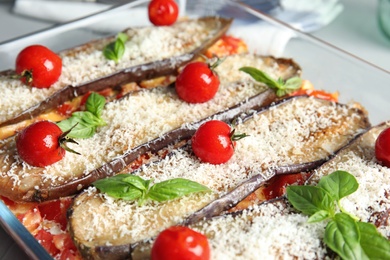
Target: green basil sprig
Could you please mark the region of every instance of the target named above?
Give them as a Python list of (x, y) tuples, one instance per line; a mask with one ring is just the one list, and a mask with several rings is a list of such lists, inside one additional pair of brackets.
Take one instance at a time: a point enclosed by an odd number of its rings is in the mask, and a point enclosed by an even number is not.
[(110, 43), (104, 47), (103, 51), (103, 55), (110, 60), (114, 60), (117, 64), (124, 54), (125, 50), (125, 44), (128, 39), (128, 36), (124, 33), (119, 33), (117, 36), (115, 41)]
[(276, 80), (272, 78), (266, 73), (253, 67), (243, 67), (239, 69), (239, 70), (244, 72), (248, 74), (254, 79), (259, 82), (263, 83), (269, 87), (270, 88), (275, 90), (278, 97), (285, 96), (283, 95), (289, 94), (298, 89), (299, 89), (302, 83), (302, 79), (298, 77), (293, 77), (284, 81), (281, 77)]
[(86, 109), (85, 111), (74, 112), (71, 117), (62, 121), (56, 124), (61, 128), (63, 132), (73, 129), (66, 135), (70, 138), (88, 138), (94, 135), (98, 126), (103, 126), (107, 124), (101, 117), (102, 111), (104, 107), (106, 102), (104, 97), (96, 93), (91, 93), (88, 98), (85, 105)]
[[(370, 223), (361, 222), (355, 217), (348, 213), (341, 207), (340, 202), (342, 198), (351, 194), (357, 190), (359, 186), (354, 176), (347, 172), (343, 171), (336, 171), (329, 175), (322, 177), (317, 186), (289, 186), (286, 191), (289, 202), (298, 210), (305, 214), (310, 216), (308, 222), (317, 222), (325, 220), (329, 220), (325, 230), (324, 242), (328, 247), (339, 255), (343, 259), (390, 259), (390, 242), (377, 231), (375, 226)], [(336, 212), (336, 205), (338, 205), (340, 212)]]
[(160, 202), (171, 200), (193, 193), (202, 192), (210, 192), (211, 190), (205, 186), (191, 180), (180, 178), (176, 178), (156, 183), (151, 186), (151, 180), (146, 180), (136, 175), (128, 174), (118, 174), (118, 175), (108, 178), (95, 181), (93, 185), (102, 192), (114, 198), (126, 200), (138, 200), (138, 204), (141, 205), (148, 199)]

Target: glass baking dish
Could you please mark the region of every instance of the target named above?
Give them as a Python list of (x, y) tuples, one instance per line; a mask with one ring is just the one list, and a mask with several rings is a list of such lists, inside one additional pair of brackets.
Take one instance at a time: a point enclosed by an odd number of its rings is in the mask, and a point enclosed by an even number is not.
[[(234, 22), (228, 34), (242, 38), (248, 44), (250, 51), (265, 55), (279, 56), (295, 60), (302, 67), (302, 78), (310, 80), (316, 88), (332, 92), (338, 91), (340, 95), (340, 102), (344, 103), (354, 101), (361, 103), (368, 111), (371, 123), (374, 125), (389, 119), (390, 103), (387, 99), (390, 95), (390, 89), (388, 85), (390, 78), (390, 73), (364, 61), (310, 35), (303, 33), (284, 23), (273, 18), (272, 13), (279, 12), (277, 8), (268, 12), (263, 12), (241, 2), (226, 0), (221, 0), (210, 2), (202, 1), (190, 1), (180, 0), (180, 16), (199, 17), (197, 16), (216, 15), (234, 18)], [(35, 43), (43, 44), (56, 51), (60, 51), (103, 36), (112, 35), (128, 27), (149, 24), (146, 14), (146, 7), (149, 1), (140, 0), (116, 6), (101, 13), (58, 25), (24, 36), (0, 44), (0, 50), (1, 70), (13, 67), (15, 57), (22, 47)], [(0, 202), (0, 222), (2, 226), (21, 248), (33, 259), (51, 259), (50, 256), (2, 202)], [(290, 39), (282, 46), (278, 46), (279, 43), (270, 41), (275, 32)], [(273, 34), (268, 34), (271, 30)]]

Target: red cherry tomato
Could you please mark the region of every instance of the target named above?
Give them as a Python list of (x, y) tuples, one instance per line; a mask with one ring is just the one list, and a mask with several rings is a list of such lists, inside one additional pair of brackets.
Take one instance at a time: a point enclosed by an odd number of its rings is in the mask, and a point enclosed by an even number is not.
[(206, 162), (213, 164), (219, 164), (227, 162), (232, 156), (234, 152), (234, 144), (231, 138), (232, 135), (230, 126), (222, 121), (215, 120), (211, 120), (201, 125), (196, 132), (192, 138), (192, 149), (195, 154), (201, 161)]
[(380, 133), (376, 141), (375, 146), (375, 154), (378, 161), (383, 165), (387, 167), (390, 167), (390, 128), (387, 128)]
[(175, 259), (198, 260), (206, 260), (210, 259), (210, 251), (208, 242), (207, 237), (202, 234), (195, 231), (187, 227), (179, 226), (173, 226), (161, 232), (156, 239), (152, 248), (151, 255), (151, 260), (170, 260)]
[(207, 63), (201, 62), (193, 62), (185, 66), (183, 70), (178, 76), (176, 82), (176, 91), (179, 97), (183, 100), (190, 103), (202, 103), (207, 101), (213, 98), (217, 92), (220, 84), (219, 78), (209, 66)]
[(60, 160), (64, 157), (65, 153), (65, 149), (60, 146), (60, 138), (63, 132), (61, 130), (56, 124), (48, 121), (40, 121), (33, 124), (26, 128), (22, 131), (16, 136), (16, 147), (19, 155), (21, 159), (27, 163), (32, 166), (43, 167), (54, 163)]
[(176, 22), (178, 15), (178, 6), (176, 2), (172, 0), (152, 0), (149, 5), (148, 7), (148, 11), (149, 19), (151, 23), (157, 26), (166, 26), (171, 25)]
[(40, 45), (32, 45), (22, 50), (18, 55), (16, 59), (16, 73), (20, 75), (22, 82), (31, 86), (38, 88), (48, 88), (56, 82), (60, 76), (62, 71), (62, 61), (60, 57), (49, 49), (44, 46)]

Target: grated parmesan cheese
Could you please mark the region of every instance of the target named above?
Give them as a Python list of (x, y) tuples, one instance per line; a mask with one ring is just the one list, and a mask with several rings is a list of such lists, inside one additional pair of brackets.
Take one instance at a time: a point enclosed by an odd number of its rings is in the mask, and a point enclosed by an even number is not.
[[(73, 222), (81, 222), (83, 226), (72, 227), (77, 239), (91, 245), (104, 244), (102, 245), (131, 243), (135, 241), (157, 235), (159, 231), (184, 219), (188, 214), (200, 209), (214, 199), (226, 193), (244, 181), (257, 174), (261, 174), (268, 178), (272, 177), (267, 168), (317, 160), (329, 156), (328, 152), (320, 149), (321, 139), (315, 136), (329, 131), (327, 138), (335, 138), (341, 133), (332, 129), (341, 130), (341, 125), (353, 125), (350, 114), (354, 111), (342, 106), (336, 106), (321, 100), (309, 98), (294, 99), (258, 114), (241, 125), (237, 125), (237, 131), (250, 135), (237, 143), (233, 157), (226, 164), (216, 165), (202, 163), (190, 152), (184, 149), (174, 150), (171, 155), (156, 163), (142, 166), (139, 171), (133, 172), (144, 178), (159, 182), (177, 177), (189, 179), (205, 185), (211, 189), (214, 193), (205, 195), (194, 195), (171, 202), (169, 213), (165, 214), (166, 218), (156, 218), (157, 212), (168, 210), (166, 203), (150, 203), (145, 206), (136, 206), (136, 203), (117, 200), (89, 191), (76, 199), (78, 207), (73, 208)], [(341, 147), (355, 134), (356, 129), (348, 129), (343, 130), (343, 136), (347, 139), (337, 144)], [(116, 233), (115, 240), (110, 235), (117, 226), (117, 221), (120, 221), (123, 232)], [(95, 221), (84, 224), (92, 215)], [(177, 209), (179, 203), (181, 210)], [(129, 216), (123, 220), (124, 215)], [(152, 228), (150, 223), (155, 223)], [(192, 196), (198, 196), (194, 200)]]
[[(317, 182), (321, 177), (329, 174), (337, 170), (341, 170), (346, 171), (355, 176), (360, 186), (357, 191), (341, 200), (341, 204), (346, 211), (358, 217), (361, 221), (375, 223), (380, 221), (376, 217), (382, 213), (388, 214), (390, 210), (390, 169), (379, 164), (375, 157), (375, 141), (380, 132), (387, 127), (390, 127), (390, 122), (379, 127), (376, 127), (370, 130), (362, 136), (354, 143), (345, 149), (335, 158), (331, 160), (321, 167), (316, 172), (312, 180), (313, 184)], [(390, 223), (388, 218), (384, 222), (379, 225), (379, 230), (385, 237), (390, 237)]]
[(218, 28), (211, 28), (207, 21), (201, 20), (189, 20), (184, 22), (178, 22), (171, 26), (157, 27), (153, 26), (130, 29), (124, 32), (130, 37), (126, 44), (126, 50), (124, 55), (119, 63), (106, 59), (103, 55), (102, 49), (109, 43), (115, 39), (111, 37), (103, 39), (65, 51), (59, 53), (62, 59), (63, 66), (61, 75), (59, 79), (53, 86), (48, 89), (41, 89), (29, 87), (23, 84), (17, 79), (12, 79), (8, 76), (4, 75), (0, 75), (1, 92), (2, 96), (0, 103), (0, 122), (4, 122), (14, 117), (23, 111), (30, 108), (38, 104), (56, 92), (68, 86), (78, 86), (113, 74), (127, 68), (185, 54), (197, 48), (207, 39), (212, 38)]
[[(101, 127), (92, 138), (77, 140), (79, 144), (75, 149), (83, 155), (81, 156), (69, 153), (60, 161), (45, 168), (39, 168), (31, 167), (22, 162), (17, 155), (13, 144), (5, 149), (0, 150), (0, 157), (3, 162), (0, 174), (3, 178), (13, 179), (13, 185), (18, 186), (21, 191), (26, 192), (35, 186), (44, 187), (55, 187), (79, 178), (85, 175), (109, 161), (127, 152), (140, 145), (159, 137), (169, 131), (180, 127), (188, 123), (195, 122), (242, 102), (251, 97), (264, 91), (265, 87), (258, 84), (249, 78), (237, 82), (235, 78), (230, 79), (230, 74), (224, 71), (220, 71), (220, 78), (224, 81), (215, 97), (208, 102), (200, 104), (190, 104), (180, 100), (173, 89), (167, 88), (158, 88), (136, 92), (118, 101), (108, 103), (103, 111), (102, 117), (107, 122), (107, 126)], [(229, 66), (230, 63), (256, 66), (262, 69), (264, 65), (263, 60), (257, 56), (249, 54), (237, 57), (227, 58), (225, 66)], [(287, 72), (271, 70), (278, 76)]]
[(294, 213), (288, 205), (277, 202), (262, 205), (246, 210), (237, 215), (226, 215), (222, 217), (216, 217), (208, 221), (201, 222), (191, 227), (200, 232), (207, 235), (211, 251), (211, 259), (215, 260), (232, 259), (243, 259), (247, 260), (256, 259), (325, 259), (327, 251), (322, 242), (323, 235), (326, 223), (322, 222), (318, 223), (307, 223), (308, 217), (301, 214)]

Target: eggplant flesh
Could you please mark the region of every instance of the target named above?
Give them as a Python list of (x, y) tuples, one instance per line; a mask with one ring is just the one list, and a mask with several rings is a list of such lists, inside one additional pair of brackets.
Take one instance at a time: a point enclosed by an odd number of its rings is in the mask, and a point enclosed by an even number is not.
[[(289, 202), (284, 197), (257, 205), (251, 208), (232, 213), (204, 219), (191, 223), (189, 227), (201, 233), (205, 234), (208, 238), (213, 259), (253, 259), (266, 258), (317, 259), (334, 258), (335, 254), (328, 249), (322, 240), (326, 222), (307, 223), (308, 217), (294, 210)], [(325, 176), (337, 170), (347, 171), (357, 178), (360, 187), (356, 192), (344, 198), (341, 202), (344, 209), (358, 218), (362, 221), (374, 224), (382, 235), (390, 239), (390, 224), (389, 220), (390, 204), (389, 194), (390, 180), (390, 168), (381, 165), (375, 157), (375, 142), (379, 134), (384, 130), (390, 127), (390, 121), (370, 128), (359, 134), (335, 154), (330, 159), (314, 170), (308, 185), (316, 185), (321, 177)], [(132, 259), (149, 259), (154, 239), (149, 239), (141, 242), (133, 247)]]
[[(149, 203), (145, 206), (138, 207), (136, 203), (113, 199), (91, 188), (77, 196), (69, 212), (69, 229), (75, 243), (84, 257), (93, 258), (107, 257), (114, 257), (129, 258), (130, 248), (137, 248), (137, 243), (151, 238), (170, 225), (195, 223), (200, 219), (216, 216), (244, 198), (276, 174), (299, 172), (303, 170), (311, 170), (321, 164), (356, 135), (368, 127), (367, 117), (362, 111), (352, 107), (308, 97), (292, 97), (236, 118), (236, 131), (250, 135), (240, 141), (231, 160), (223, 165), (213, 165), (202, 163), (188, 150), (180, 149), (173, 151), (171, 156), (150, 165), (144, 166), (132, 173), (158, 181), (178, 177), (190, 179), (208, 186), (213, 192), (209, 193), (195, 194), (165, 203)], [(129, 249), (120, 253), (120, 247)], [(119, 216), (126, 215), (126, 218), (115, 219)], [(293, 127), (302, 127), (294, 132)], [(88, 219), (88, 225), (84, 219)]]
[(276, 100), (276, 95), (264, 85), (256, 82), (246, 74), (242, 72), (229, 72), (232, 66), (243, 66), (248, 65), (255, 66), (277, 77), (289, 78), (300, 73), (294, 63), (287, 67), (286, 60), (259, 56), (251, 54), (228, 56), (221, 65), (217, 68), (221, 84), (216, 96), (208, 102), (200, 104), (189, 104), (179, 99), (174, 89), (165, 87), (143, 90), (131, 93), (119, 100), (107, 103), (103, 111), (102, 116), (107, 125), (99, 128), (94, 136), (88, 139), (77, 139), (78, 146), (73, 148), (83, 155), (69, 153), (59, 162), (44, 168), (31, 167), (22, 162), (17, 154), (14, 141), (8, 142), (0, 148), (1, 169), (0, 174), (0, 194), (16, 201), (43, 201), (75, 194), (98, 179), (113, 175), (125, 167), (139, 156), (151, 149), (158, 150), (180, 138), (184, 138), (190, 136), (196, 128), (196, 122), (204, 120), (214, 115), (219, 118), (229, 120), (253, 106), (265, 106)]
[[(167, 75), (175, 75), (179, 67), (189, 62), (219, 39), (230, 27), (232, 20), (219, 17), (206, 17), (197, 19), (178, 22), (170, 27), (149, 27), (131, 28), (123, 31), (129, 38), (126, 47), (131, 52), (137, 53), (134, 57), (130, 56), (122, 59), (116, 64), (112, 61), (106, 60), (103, 56), (103, 50), (106, 45), (115, 40), (114, 36), (93, 41), (77, 47), (60, 52), (59, 54), (63, 61), (62, 77), (50, 89), (36, 89), (24, 85), (17, 79), (10, 77), (14, 72), (9, 70), (0, 73), (0, 83), (4, 86), (10, 86), (11, 91), (5, 91), (3, 98), (11, 102), (3, 102), (0, 106), (0, 127), (12, 125), (25, 120), (31, 119), (43, 113), (55, 108), (59, 105), (78, 96), (85, 94), (90, 91), (98, 91), (108, 88), (113, 88), (124, 83), (135, 82)], [(152, 41), (155, 49), (164, 49), (163, 46), (173, 46), (166, 54), (161, 51), (153, 55), (148, 54), (141, 49)], [(21, 93), (29, 98), (21, 101)], [(139, 50), (135, 48), (140, 43)], [(149, 52), (153, 48), (149, 45)], [(183, 37), (187, 31), (187, 36)], [(95, 57), (99, 58), (94, 61)]]
[(355, 176), (360, 186), (357, 191), (341, 200), (341, 204), (346, 211), (357, 217), (364, 222), (369, 222), (375, 225), (384, 236), (390, 239), (390, 221), (389, 217), (390, 211), (390, 168), (382, 165), (377, 159), (375, 155), (375, 142), (381, 132), (390, 127), (390, 121), (372, 127), (366, 132), (359, 136), (347, 146), (345, 147), (333, 158), (314, 171), (312, 177), (308, 180), (308, 184), (313, 185), (317, 183), (321, 177), (325, 176), (337, 170), (341, 170), (346, 171)]

